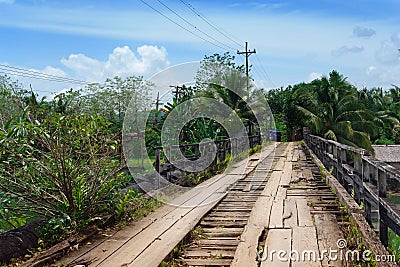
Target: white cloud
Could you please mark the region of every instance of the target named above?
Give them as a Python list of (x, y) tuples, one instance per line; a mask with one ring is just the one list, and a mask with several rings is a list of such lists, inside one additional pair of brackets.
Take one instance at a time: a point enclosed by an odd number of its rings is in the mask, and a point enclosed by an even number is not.
[(367, 38), (371, 37), (376, 34), (376, 31), (374, 29), (370, 28), (363, 27), (359, 26), (356, 26), (353, 30), (353, 36), (358, 37), (363, 37)]
[(400, 48), (400, 33), (395, 33), (397, 34), (392, 35), (391, 39), (382, 42), (380, 48), (377, 50), (376, 55), (377, 60), (382, 63), (387, 64), (398, 64), (399, 62), (400, 57), (399, 59), (400, 54), (398, 49)]
[(61, 69), (50, 66), (46, 66), (41, 72), (46, 74), (62, 77), (67, 77), (67, 74), (62, 70)]
[(138, 58), (132, 50), (128, 46), (116, 47), (108, 57), (108, 60), (104, 62), (89, 57), (83, 54), (72, 54), (66, 59), (61, 60), (62, 64), (74, 71), (77, 76), (81, 79), (93, 82), (101, 82), (108, 78), (116, 76), (126, 77), (132, 75), (138, 75), (149, 76), (165, 68), (169, 65), (167, 58), (167, 50), (163, 47), (159, 48), (156, 46), (144, 45), (137, 48)]
[[(399, 76), (400, 70), (400, 64), (398, 64), (390, 68), (384, 70), (380, 75), (380, 79), (385, 83), (390, 84), (394, 84), (400, 86)], [(400, 61), (398, 62), (400, 63)]]
[(313, 81), (313, 80), (322, 78), (323, 75), (320, 73), (313, 72), (309, 74), (308, 79), (309, 82)]
[(352, 53), (359, 53), (365, 50), (363, 46), (353, 46), (351, 47), (347, 46), (343, 46), (339, 48), (332, 51), (332, 55), (335, 56), (341, 56), (345, 54)]
[(376, 82), (378, 79), (379, 83), (375, 86), (382, 86), (382, 83), (386, 85), (385, 88), (390, 87), (391, 84), (400, 85), (399, 81), (400, 65), (400, 64), (396, 65), (393, 65), (381, 67), (377, 67), (373, 66), (368, 67), (366, 71), (367, 77), (367, 79), (371, 79), (371, 80)]
[(250, 3), (250, 4), (258, 9), (278, 9), (283, 7), (287, 4), (281, 3), (259, 3), (253, 2), (255, 3)]
[(373, 75), (377, 73), (377, 67), (373, 66), (369, 66), (366, 71), (366, 74), (369, 75)]

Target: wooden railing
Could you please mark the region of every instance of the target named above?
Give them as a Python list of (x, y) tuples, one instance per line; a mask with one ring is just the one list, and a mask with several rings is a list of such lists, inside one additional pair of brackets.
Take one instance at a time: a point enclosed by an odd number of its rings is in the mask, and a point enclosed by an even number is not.
[(399, 207), (388, 198), (388, 184), (400, 182), (400, 171), (388, 164), (378, 160), (367, 150), (356, 148), (309, 134), (305, 130), (304, 139), (307, 145), (322, 162), (328, 171), (333, 167), (333, 173), (332, 173), (359, 205), (363, 206), (364, 215), (368, 223), (373, 227), (373, 216), (376, 212), (379, 220), (379, 236), (382, 243), (388, 247), (388, 228), (392, 229), (397, 235), (400, 235), (400, 212)]
[[(180, 150), (180, 153), (188, 160), (195, 160), (200, 158), (202, 151), (206, 150), (210, 150), (214, 143), (216, 147), (216, 155), (213, 160), (209, 167), (210, 168), (214, 167), (220, 162), (225, 161), (226, 157), (231, 151), (242, 152), (248, 147), (253, 148), (258, 145), (261, 145), (262, 139), (262, 135), (254, 135), (252, 136), (247, 136), (239, 138), (233, 138), (211, 141), (201, 143), (201, 146), (199, 143), (195, 144), (186, 144), (167, 146), (160, 146), (154, 148), (155, 154), (155, 160), (154, 167), (158, 173), (170, 172), (175, 169), (174, 158), (174, 152)], [(244, 139), (248, 139), (247, 143)]]

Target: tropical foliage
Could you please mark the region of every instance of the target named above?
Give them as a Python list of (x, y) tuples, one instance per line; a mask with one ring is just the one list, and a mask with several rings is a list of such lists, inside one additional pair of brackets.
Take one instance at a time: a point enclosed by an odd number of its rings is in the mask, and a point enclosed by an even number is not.
[(332, 71), (329, 76), (320, 78), (308, 83), (301, 83), (293, 86), (266, 91), (266, 97), (276, 118), (282, 118), (287, 127), (289, 139), (293, 139), (295, 131), (307, 126), (314, 134), (346, 144), (371, 150), (373, 144), (392, 144), (399, 143), (399, 99), (399, 88), (396, 86), (385, 92), (380, 88), (364, 89), (359, 90), (350, 84), (345, 77), (336, 71)]
[(304, 86), (295, 92), (295, 97), (297, 100), (296, 106), (299, 111), (303, 113), (308, 121), (311, 131), (328, 139), (334, 140), (349, 145), (362, 147), (372, 151), (370, 136), (377, 136), (377, 130), (373, 122), (374, 118), (374, 113), (366, 108), (357, 98), (356, 93), (356, 88), (347, 83), (345, 78), (336, 71), (331, 71), (329, 78), (325, 77), (311, 82), (308, 86)]
[(135, 99), (138, 112), (150, 102), (148, 95), (150, 84), (139, 77), (118, 78), (108, 79), (104, 84), (90, 85), (80, 91), (68, 91), (57, 95), (51, 100), (41, 99), (31, 90), (26, 90), (18, 83), (5, 76), (0, 76), (0, 211), (0, 232), (12, 228), (20, 226), (30, 221), (47, 218), (49, 224), (56, 224), (48, 229), (67, 229), (72, 233), (84, 228), (90, 222), (112, 215), (123, 197), (120, 190), (133, 179), (119, 171), (124, 164), (121, 154), (121, 127), (124, 114), (130, 98)]

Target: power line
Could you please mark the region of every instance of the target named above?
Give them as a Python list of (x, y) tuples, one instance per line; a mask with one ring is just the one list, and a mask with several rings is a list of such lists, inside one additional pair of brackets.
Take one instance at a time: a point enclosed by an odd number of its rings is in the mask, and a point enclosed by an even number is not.
[[(201, 19), (214, 29), (224, 36), (225, 37), (237, 45), (241, 47), (241, 45), (239, 42), (232, 38), (233, 37), (233, 36), (222, 30), (221, 30), (213, 23), (208, 19), (207, 19), (198, 12), (191, 4), (186, 2), (182, 0), (179, 0), (186, 6), (195, 14)], [(231, 35), (232, 37), (230, 37)]]
[(255, 55), (256, 59), (261, 67), (262, 70), (264, 74), (267, 78), (269, 82), (270, 82), (273, 87), (277, 87), (276, 86), (269, 76), (268, 73), (264, 67), (261, 61), (257, 55), (257, 54)]
[(201, 39), (223, 50), (225, 50), (225, 48), (215, 43), (210, 41), (188, 29), (175, 21), (164, 14), (160, 11), (149, 4), (143, 0), (140, 0), (141, 2), (168, 20), (184, 30)]
[(157, 0), (159, 3), (165, 7), (170, 11), (189, 25), (197, 30), (201, 33), (203, 34), (214, 41), (228, 48), (233, 51), (235, 50), (234, 48), (221, 42), (208, 34), (197, 27), (189, 21), (180, 15), (171, 8), (165, 4), (160, 0)]
[(23, 77), (38, 79), (43, 80), (58, 82), (66, 83), (79, 84), (89, 84), (89, 82), (75, 79), (71, 78), (63, 77), (55, 75), (43, 73), (38, 71), (25, 69), (23, 68), (16, 67), (3, 64), (0, 64), (0, 72)]

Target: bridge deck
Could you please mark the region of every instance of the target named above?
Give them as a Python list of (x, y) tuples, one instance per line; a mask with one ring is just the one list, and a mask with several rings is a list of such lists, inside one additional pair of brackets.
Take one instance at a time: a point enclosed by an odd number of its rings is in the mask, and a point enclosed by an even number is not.
[[(220, 243), (220, 258), (205, 250), (200, 256), (192, 251), (183, 256), (183, 263), (192, 266), (258, 266), (257, 255), (264, 256), (260, 266), (344, 266), (340, 261), (331, 262), (325, 257), (320, 261), (301, 261), (303, 251), (314, 251), (318, 257), (324, 249), (337, 249), (336, 241), (344, 237), (338, 225), (338, 219), (341, 215), (337, 207), (336, 197), (321, 179), (318, 169), (295, 142), (280, 146), (281, 148), (274, 157), (270, 149), (254, 155), (247, 165), (243, 162), (236, 164), (236, 168), (226, 174), (213, 177), (175, 200), (174, 206), (165, 205), (145, 218), (136, 221), (120, 230), (109, 230), (100, 237), (84, 245), (78, 250), (71, 253), (56, 263), (55, 266), (62, 264), (72, 266), (80, 264), (84, 266), (158, 266), (173, 249), (202, 219), (239, 180), (252, 173), (257, 164), (261, 164), (271, 156), (274, 160), (272, 171), (264, 170), (263, 178), (267, 178), (264, 188), (254, 201), (254, 205), (249, 207), (249, 214), (243, 226), (243, 230), (237, 231), (234, 242), (235, 250), (222, 253), (225, 241), (216, 242), (216, 249)], [(284, 260), (293, 254), (297, 252), (300, 256), (300, 261)], [(238, 211), (246, 211), (239, 200), (237, 206)], [(285, 250), (286, 255), (281, 254), (278, 260), (279, 250)], [(260, 252), (260, 247), (264, 247), (264, 253)], [(225, 228), (216, 228), (223, 232)], [(248, 191), (244, 186), (243, 191)], [(213, 242), (209, 240), (203, 243)]]

